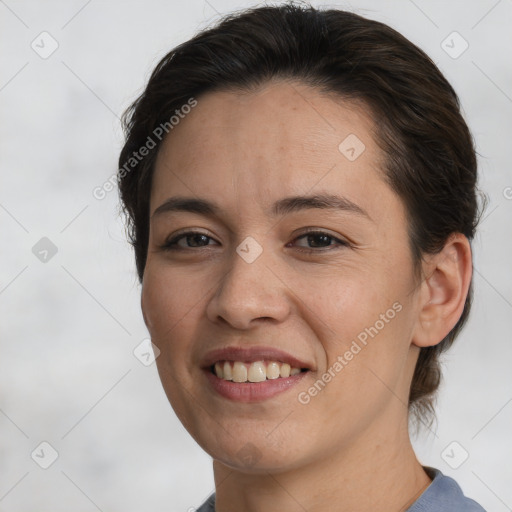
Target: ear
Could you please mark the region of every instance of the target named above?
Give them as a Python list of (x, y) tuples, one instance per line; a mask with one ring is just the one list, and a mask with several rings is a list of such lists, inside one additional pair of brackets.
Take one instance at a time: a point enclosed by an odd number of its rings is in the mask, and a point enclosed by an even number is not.
[(462, 234), (458, 233), (451, 236), (440, 253), (428, 257), (424, 264), (423, 272), (424, 278), (420, 286), (419, 301), (419, 312), (412, 339), (412, 343), (419, 347), (434, 346), (443, 340), (456, 324), (462, 314), (472, 277), (472, 260), (471, 249), (468, 239)]

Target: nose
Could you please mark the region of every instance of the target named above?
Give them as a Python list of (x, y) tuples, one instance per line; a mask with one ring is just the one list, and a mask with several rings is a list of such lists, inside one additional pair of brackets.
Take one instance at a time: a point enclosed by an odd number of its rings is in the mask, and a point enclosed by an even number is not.
[(248, 263), (234, 250), (229, 263), (231, 268), (220, 278), (217, 290), (208, 303), (206, 313), (210, 321), (217, 323), (221, 322), (229, 324), (233, 328), (243, 330), (249, 329), (262, 321), (277, 323), (284, 321), (290, 313), (290, 303), (286, 286), (280, 278), (275, 266), (272, 270), (268, 265), (270, 258), (265, 250), (255, 261)]

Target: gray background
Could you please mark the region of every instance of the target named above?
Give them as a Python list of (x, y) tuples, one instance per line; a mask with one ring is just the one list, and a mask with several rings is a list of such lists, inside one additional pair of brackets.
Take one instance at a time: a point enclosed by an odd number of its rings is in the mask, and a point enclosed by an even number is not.
[[(210, 457), (199, 448), (176, 419), (160, 385), (154, 364), (145, 367), (132, 351), (147, 335), (139, 307), (139, 292), (131, 250), (125, 240), (122, 220), (117, 214), (117, 190), (98, 201), (91, 193), (114, 173), (122, 138), (118, 117), (142, 89), (153, 67), (166, 52), (227, 12), (254, 4), (232, 0), (194, 0), (189, 2), (93, 0), (31, 2), (0, 0), (0, 32), (2, 59), (0, 82), (1, 187), (0, 192), (1, 249), (0, 282), (1, 339), (0, 372), (0, 511), (186, 511), (199, 505), (214, 488)], [(512, 510), (511, 461), (512, 387), (511, 377), (512, 253), (510, 222), (512, 210), (511, 132), (512, 85), (510, 64), (512, 1), (369, 1), (330, 3), (390, 24), (428, 52), (457, 90), (478, 147), (482, 187), (490, 197), (489, 205), (475, 243), (475, 301), (470, 323), (444, 361), (445, 377), (438, 404), (438, 421), (431, 432), (414, 441), (420, 461), (454, 477), (468, 494), (492, 512)], [(44, 236), (51, 240), (59, 252), (34, 254), (33, 248)], [(31, 47), (32, 41), (39, 52), (51, 50), (51, 40), (39, 34), (46, 30), (58, 44), (56, 52), (44, 59)], [(48, 442), (59, 456), (47, 470), (39, 466), (51, 462), (53, 451), (40, 442)], [(451, 32), (456, 31), (470, 44), (466, 51), (454, 59), (465, 43)], [(470, 456), (456, 469), (452, 468), (466, 453)]]

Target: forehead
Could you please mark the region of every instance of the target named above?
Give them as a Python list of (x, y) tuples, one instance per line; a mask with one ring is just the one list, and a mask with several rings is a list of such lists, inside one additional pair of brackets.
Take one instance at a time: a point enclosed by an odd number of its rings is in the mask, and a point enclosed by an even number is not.
[(319, 187), (324, 190), (335, 189), (347, 195), (357, 196), (357, 189), (385, 186), (381, 174), (384, 158), (374, 139), (374, 123), (368, 109), (363, 105), (323, 94), (307, 85), (297, 83), (274, 81), (252, 92), (222, 91), (211, 92), (197, 98), (197, 106), (179, 122), (165, 139), (158, 153), (152, 189), (151, 212), (170, 195), (226, 196), (231, 194), (265, 203), (283, 196), (312, 191)]

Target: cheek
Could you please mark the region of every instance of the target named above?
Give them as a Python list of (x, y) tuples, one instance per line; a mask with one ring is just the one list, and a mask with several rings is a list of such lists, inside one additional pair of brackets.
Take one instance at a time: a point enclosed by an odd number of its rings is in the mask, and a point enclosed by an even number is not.
[[(367, 327), (371, 327), (400, 297), (400, 292), (394, 290), (375, 273), (367, 273), (360, 270), (347, 268), (342, 272), (331, 272), (329, 276), (311, 274), (300, 279), (300, 287), (295, 288), (297, 294), (304, 306), (301, 314), (308, 318), (308, 323), (318, 326), (321, 331), (318, 336), (324, 343), (327, 351), (342, 349), (354, 338)], [(389, 317), (395, 316), (394, 311), (390, 311)]]
[(381, 405), (394, 395), (396, 389), (401, 386), (401, 377), (408, 354), (411, 329), (411, 305), (407, 296), (407, 283), (401, 278), (383, 277), (353, 271), (327, 280), (311, 277), (302, 281), (300, 296), (304, 298), (303, 315), (307, 315), (309, 325), (317, 326), (316, 336), (320, 339), (325, 353), (324, 364), (318, 368), (317, 378), (328, 380), (326, 385), (318, 384), (315, 390), (310, 387), (303, 390), (323, 409), (334, 419), (347, 417), (347, 411), (352, 417), (376, 413)]
[(169, 272), (164, 265), (159, 265), (155, 263), (146, 266), (142, 288), (141, 301), (142, 308), (148, 329), (155, 339), (153, 343), (160, 347), (158, 343), (173, 337), (173, 332), (181, 330), (186, 323), (187, 317), (193, 317), (206, 291), (195, 285), (193, 279), (185, 273), (175, 272)]
[(194, 386), (192, 375), (197, 370), (193, 365), (190, 348), (198, 337), (197, 329), (200, 324), (200, 315), (205, 306), (204, 298), (206, 291), (205, 286), (198, 286), (197, 280), (183, 272), (170, 271), (161, 264), (152, 264), (146, 267), (142, 291), (142, 306), (148, 330), (152, 341), (161, 352), (155, 361), (165, 391), (179, 417), (183, 399), (182, 393), (184, 389), (192, 390)]
[(205, 289), (194, 285), (194, 280), (185, 274), (178, 272), (171, 272), (163, 264), (151, 263), (146, 266), (142, 288), (141, 303), (148, 330), (152, 341), (158, 348), (160, 352), (155, 361), (163, 388), (176, 414), (187, 429), (193, 430), (189, 408), (189, 402), (195, 403), (195, 383), (191, 373), (192, 365), (190, 353), (190, 347), (197, 335), (198, 316), (205, 303), (201, 299), (205, 293)]

